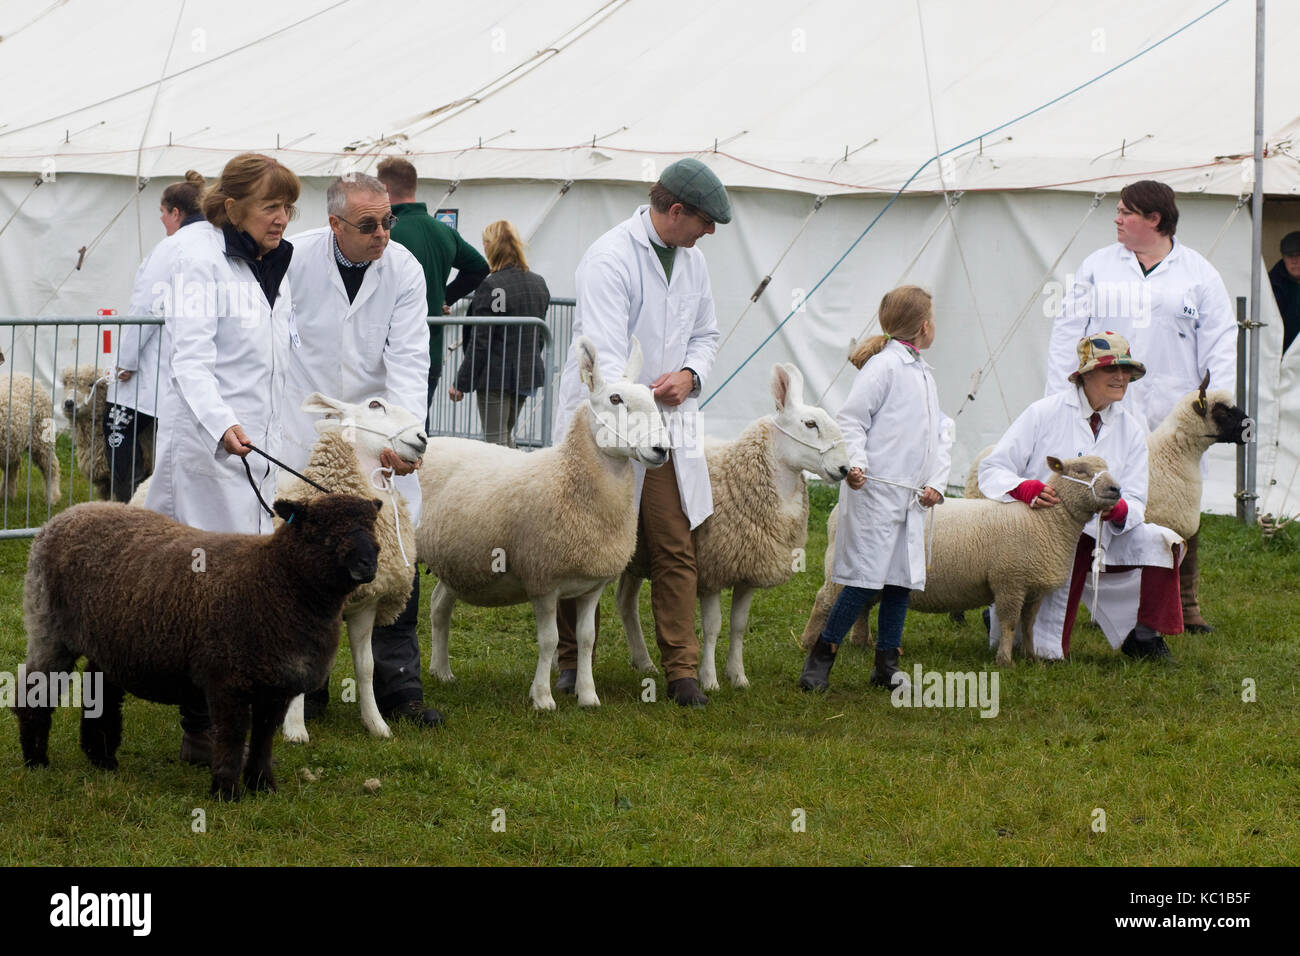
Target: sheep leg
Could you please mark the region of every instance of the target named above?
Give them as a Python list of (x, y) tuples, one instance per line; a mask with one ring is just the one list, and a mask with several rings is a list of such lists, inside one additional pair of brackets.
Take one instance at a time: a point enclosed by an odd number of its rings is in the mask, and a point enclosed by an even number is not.
[[(595, 689), (592, 662), (595, 640), (595, 612), (604, 586), (602, 585), (576, 599), (576, 636), (578, 651), (578, 667), (575, 689), (580, 707), (597, 707), (600, 703)], [(545, 672), (549, 687), (550, 673), (549, 661)]]
[(284, 719), (282, 730), (285, 741), (293, 743), (309, 743), (309, 734), (305, 726), (305, 695), (299, 694), (289, 702)]
[(272, 769), (272, 743), (275, 730), (284, 721), (289, 699), (286, 695), (264, 691), (255, 695), (252, 706), (252, 722), (249, 755), (244, 770), (244, 781), (247, 789), (256, 792), (265, 791), (274, 792), (277, 788)]
[(456, 601), (456, 595), (445, 583), (439, 581), (430, 599), (430, 609), (432, 641), (430, 656), (430, 673), (443, 682), (453, 682), (455, 679), (450, 667), (448, 650), (450, 617)]
[[(530, 698), (536, 710), (554, 710), (556, 706), (551, 690), (550, 678), (552, 662), (558, 645), (558, 629), (556, 617), (558, 593), (554, 591), (531, 599), (536, 619), (539, 655), (537, 667), (530, 691)], [(590, 659), (591, 647), (589, 643), (586, 656), (588, 681), (592, 681), (591, 691), (594, 696), (594, 684), (590, 672)], [(579, 647), (579, 666), (578, 681), (583, 679), (583, 663), (582, 646), (580, 642)], [(580, 613), (578, 622), (581, 629), (584, 619)]]
[(349, 637), (363, 725), (372, 735), (383, 738), (391, 737), (391, 732), (379, 711), (374, 694), (373, 681), (374, 664), (372, 650), (372, 637), (376, 608), (372, 605), (347, 616)]
[[(100, 714), (93, 717), (83, 695), (83, 709), (80, 730), (80, 744), (83, 751), (94, 766), (106, 770), (117, 770), (118, 764), (115, 754), (121, 743), (122, 729), (122, 710), (125, 693), (124, 689), (104, 675), (102, 687), (103, 698), (98, 702)], [(85, 676), (102, 672), (94, 663), (88, 660), (84, 669)]]
[(870, 619), (870, 614), (877, 601), (873, 600), (866, 604), (855, 621), (851, 631), (850, 641), (853, 645), (863, 647), (872, 647), (874, 643), (871, 630)]
[(643, 673), (657, 673), (657, 668), (648, 653), (640, 618), (639, 601), (642, 579), (631, 572), (625, 571), (619, 578), (616, 588), (616, 602), (623, 625), (632, 665), (636, 671)]
[(998, 609), (998, 617), (1000, 632), (996, 661), (999, 667), (1010, 667), (1012, 663), (1012, 649), (1016, 624), (1023, 606), (1024, 600), (1023, 596), (1010, 597), (1003, 594), (997, 594), (994, 599)]
[(751, 605), (756, 589), (738, 586), (733, 588), (729, 627), (729, 646), (725, 673), (734, 688), (746, 688), (750, 685), (744, 671), (743, 658), (743, 642)]
[[(35, 435), (31, 450), (32, 459), (42, 473), (45, 480), (45, 487), (47, 504), (55, 504), (60, 496), (60, 476), (59, 465), (53, 444), (44, 440), (44, 435)], [(54, 423), (50, 422), (48, 427), (52, 430)]]
[(1036, 660), (1036, 653), (1034, 643), (1034, 623), (1040, 606), (1042, 602), (1041, 598), (1034, 601), (1026, 601), (1020, 616), (1021, 632), (1022, 632), (1021, 645), (1022, 654), (1025, 660), (1030, 662)]
[(710, 691), (720, 688), (716, 673), (715, 653), (717, 640), (721, 629), (721, 592), (714, 593), (701, 595), (699, 599), (703, 640), (700, 651), (699, 680), (702, 689)]
[(210, 690), (207, 696), (212, 720), (212, 777), (210, 793), (222, 800), (237, 801), (241, 794), (240, 778), (243, 763), (244, 745), (249, 726), (252, 701), (248, 695), (234, 695), (218, 690), (214, 692)]
[[(48, 744), (54, 708), (58, 701), (45, 700), (44, 706), (29, 702), (25, 695), (20, 698), (22, 705), (15, 704), (14, 709), (19, 724), (20, 740), (25, 766), (29, 768), (49, 766)], [(46, 678), (46, 689), (50, 686), (49, 678), (52, 672), (67, 672), (75, 665), (75, 655), (64, 648), (49, 645), (43, 635), (33, 631), (29, 636), (29, 656), (19, 673), (19, 681), (27, 681), (32, 674), (43, 673)], [(26, 690), (29, 694), (33, 686), (27, 682)]]
[(823, 631), (842, 586), (831, 581), (827, 580), (817, 592), (813, 608), (801, 639), (801, 645), (804, 650), (810, 650), (820, 637)]

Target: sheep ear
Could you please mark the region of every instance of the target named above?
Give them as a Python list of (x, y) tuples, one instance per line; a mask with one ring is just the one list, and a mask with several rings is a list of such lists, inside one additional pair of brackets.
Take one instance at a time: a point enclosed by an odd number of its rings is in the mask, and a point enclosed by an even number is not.
[(1052, 471), (1058, 473), (1063, 473), (1064, 469), (1064, 465), (1059, 458), (1052, 456), (1047, 456), (1046, 462)]
[(630, 336), (630, 350), (624, 373), (623, 378), (632, 382), (636, 382), (641, 373), (643, 366), (643, 353), (641, 345), (636, 336)]
[(790, 399), (792, 404), (800, 405), (804, 403), (804, 379), (802, 373), (797, 366), (791, 363), (783, 363), (788, 373), (790, 381)]
[(1210, 374), (1207, 370), (1200, 384), (1199, 389), (1198, 398), (1194, 401), (1193, 406), (1196, 411), (1202, 418), (1206, 417), (1208, 409), (1206, 395), (1206, 393), (1210, 378)]
[(599, 367), (598, 355), (594, 342), (582, 335), (575, 341), (574, 346), (578, 351), (578, 364), (580, 381), (587, 385), (590, 391), (594, 392), (602, 388), (604, 384), (600, 374)]
[(285, 499), (277, 499), (273, 506), (274, 513), (290, 524), (296, 517), (305, 519), (308, 505), (304, 502)]
[(791, 382), (789, 372), (784, 365), (778, 363), (773, 365), (772, 369), (771, 388), (776, 410), (778, 413), (784, 411), (789, 399), (789, 394)]
[(311, 413), (334, 414), (341, 414), (343, 403), (317, 392), (313, 392), (302, 403), (300, 410)]

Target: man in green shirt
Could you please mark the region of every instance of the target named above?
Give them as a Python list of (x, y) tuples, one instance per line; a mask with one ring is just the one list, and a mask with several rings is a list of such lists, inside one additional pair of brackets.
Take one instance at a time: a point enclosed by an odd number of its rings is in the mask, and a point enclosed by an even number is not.
[[(454, 230), (430, 216), (425, 203), (415, 201), (417, 177), (415, 167), (408, 161), (398, 157), (389, 157), (377, 164), (376, 177), (387, 186), (392, 212), (399, 218), (391, 233), (391, 239), (407, 248), (422, 266), (425, 274), (428, 316), (446, 315), (457, 300), (471, 294), (489, 273), (489, 267), (484, 257)], [(443, 352), (443, 327), (430, 327), (430, 367), (426, 408), (432, 404), (434, 392), (440, 378)], [(453, 268), (457, 270), (457, 278), (448, 285), (447, 280)]]

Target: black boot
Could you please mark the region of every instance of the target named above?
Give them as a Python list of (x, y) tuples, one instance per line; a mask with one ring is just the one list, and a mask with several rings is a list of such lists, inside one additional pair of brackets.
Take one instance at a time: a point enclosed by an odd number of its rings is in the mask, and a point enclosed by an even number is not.
[(892, 690), (895, 685), (894, 680), (896, 675), (901, 675), (901, 680), (906, 680), (906, 676), (898, 667), (900, 648), (881, 648), (877, 647), (875, 653), (875, 663), (869, 679), (871, 684)]
[(835, 661), (838, 646), (819, 638), (807, 655), (799, 681), (799, 686), (805, 691), (816, 691), (821, 692), (827, 690), (829, 685), (829, 675)]
[(555, 683), (554, 688), (556, 692), (572, 695), (576, 693), (576, 688), (577, 668), (570, 669), (561, 669)]
[(1121, 646), (1121, 651), (1126, 655), (1135, 659), (1171, 659), (1171, 652), (1160, 634), (1146, 625), (1138, 624), (1135, 629), (1129, 632)]

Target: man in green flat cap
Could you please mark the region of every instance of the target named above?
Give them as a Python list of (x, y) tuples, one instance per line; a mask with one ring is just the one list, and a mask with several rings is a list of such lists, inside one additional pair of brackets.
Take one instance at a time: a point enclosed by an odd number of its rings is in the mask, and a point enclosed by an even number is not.
[[(641, 345), (644, 361), (638, 381), (652, 389), (668, 423), (671, 451), (669, 463), (655, 470), (633, 463), (637, 474), (638, 546), (650, 559), (652, 607), (669, 696), (682, 706), (703, 706), (708, 700), (698, 684), (699, 646), (694, 624), (697, 574), (692, 531), (712, 513), (713, 502), (702, 444), (697, 399), (715, 359), (719, 338), (706, 262), (695, 243), (732, 219), (729, 198), (721, 181), (703, 162), (687, 158), (668, 166), (650, 191), (650, 203), (599, 238), (586, 252), (576, 271), (576, 304), (573, 337), (586, 336), (596, 345), (602, 380), (613, 383), (624, 375), (634, 335)], [(560, 601), (557, 690), (573, 693), (577, 684), (576, 601)], [(588, 389), (579, 379), (576, 349), (570, 348), (558, 391), (552, 441), (560, 443)]]

